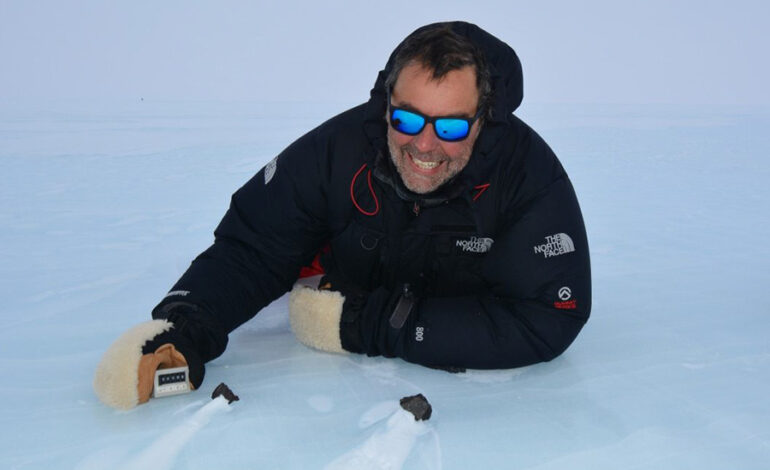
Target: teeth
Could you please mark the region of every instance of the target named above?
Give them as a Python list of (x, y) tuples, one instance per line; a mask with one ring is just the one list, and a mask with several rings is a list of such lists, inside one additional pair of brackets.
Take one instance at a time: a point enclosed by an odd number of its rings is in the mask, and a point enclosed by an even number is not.
[(438, 162), (428, 162), (420, 160), (419, 160), (413, 156), (412, 155), (412, 160), (415, 164), (417, 166), (422, 169), (429, 170), (437, 167), (440, 163)]

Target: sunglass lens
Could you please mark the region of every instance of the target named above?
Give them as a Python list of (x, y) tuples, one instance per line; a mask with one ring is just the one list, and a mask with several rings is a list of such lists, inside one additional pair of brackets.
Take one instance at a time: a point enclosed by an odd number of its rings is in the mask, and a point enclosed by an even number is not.
[(423, 117), (408, 111), (400, 109), (396, 109), (392, 111), (391, 118), (391, 122), (394, 128), (400, 132), (410, 135), (418, 135), (425, 125), (425, 120)]
[(434, 124), (437, 136), (441, 139), (448, 141), (462, 140), (469, 134), (469, 122), (462, 119), (437, 119)]

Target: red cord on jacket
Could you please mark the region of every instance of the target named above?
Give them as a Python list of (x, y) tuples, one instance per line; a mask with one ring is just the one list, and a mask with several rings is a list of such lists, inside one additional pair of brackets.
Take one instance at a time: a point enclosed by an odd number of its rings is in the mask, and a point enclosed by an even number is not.
[(358, 177), (361, 173), (366, 167), (365, 163), (355, 174), (351, 182), (350, 189), (350, 193), (351, 199), (356, 208), (363, 214), (369, 216), (373, 216), (378, 213), (380, 208), (378, 200), (372, 184), (372, 179), (371, 170), (369, 170), (367, 176), (367, 180), (370, 192), (375, 202), (375, 208), (373, 212), (369, 212), (364, 210), (357, 202), (354, 194), (354, 190), (355, 182)]

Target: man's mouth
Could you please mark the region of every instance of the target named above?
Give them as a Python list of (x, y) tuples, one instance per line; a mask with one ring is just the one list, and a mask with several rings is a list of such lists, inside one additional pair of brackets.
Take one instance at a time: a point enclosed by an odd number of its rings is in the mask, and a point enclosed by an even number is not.
[(415, 156), (408, 152), (406, 152), (408, 158), (415, 167), (422, 172), (428, 173), (432, 173), (441, 165), (442, 161), (431, 161), (423, 160)]

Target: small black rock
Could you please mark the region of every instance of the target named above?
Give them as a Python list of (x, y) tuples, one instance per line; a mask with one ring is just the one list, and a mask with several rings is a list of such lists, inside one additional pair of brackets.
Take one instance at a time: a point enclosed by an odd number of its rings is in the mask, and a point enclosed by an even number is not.
[(432, 408), (430, 404), (422, 394), (405, 397), (400, 400), (400, 404), (403, 409), (410, 412), (414, 416), (416, 421), (426, 420), (430, 419), (432, 412)]
[(235, 401), (239, 401), (239, 397), (233, 393), (231, 389), (224, 383), (220, 383), (214, 390), (211, 398), (214, 399), (221, 395), (225, 397), (228, 401), (228, 405)]

